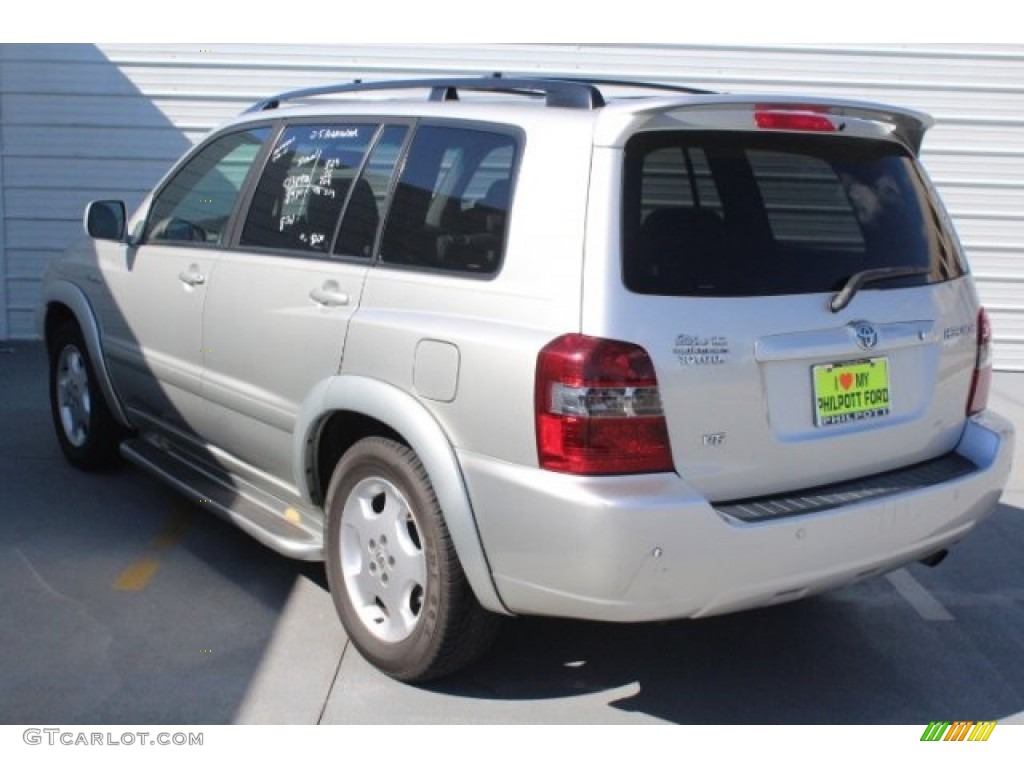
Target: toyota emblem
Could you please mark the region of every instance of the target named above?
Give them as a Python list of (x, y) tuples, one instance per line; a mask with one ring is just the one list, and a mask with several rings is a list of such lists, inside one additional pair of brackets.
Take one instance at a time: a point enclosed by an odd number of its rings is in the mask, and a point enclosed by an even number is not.
[(866, 322), (856, 322), (851, 324), (852, 329), (857, 343), (862, 349), (869, 350), (877, 346), (878, 338), (877, 332), (873, 326)]

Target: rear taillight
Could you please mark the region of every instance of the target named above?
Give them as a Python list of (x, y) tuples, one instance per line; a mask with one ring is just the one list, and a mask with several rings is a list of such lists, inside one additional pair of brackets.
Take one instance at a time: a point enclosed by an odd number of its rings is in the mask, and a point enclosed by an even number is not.
[(978, 312), (977, 329), (977, 347), (975, 364), (968, 403), (967, 415), (971, 416), (985, 410), (987, 406), (992, 375), (992, 353), (991, 348), (992, 330), (987, 311), (983, 308)]
[(544, 347), (538, 355), (535, 390), (535, 415), (539, 463), (542, 468), (560, 472), (590, 475), (663, 472), (673, 470), (669, 439), (653, 364), (644, 348), (628, 343), (571, 334), (559, 337)]

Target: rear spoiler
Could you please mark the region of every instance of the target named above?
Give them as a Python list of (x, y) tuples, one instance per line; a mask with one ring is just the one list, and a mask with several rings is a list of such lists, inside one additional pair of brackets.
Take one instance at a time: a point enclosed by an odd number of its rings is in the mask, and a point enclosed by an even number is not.
[(771, 95), (740, 95), (722, 94), (702, 96), (687, 103), (676, 100), (670, 106), (665, 100), (647, 109), (637, 109), (636, 114), (659, 112), (685, 112), (701, 110), (728, 111), (784, 111), (813, 114), (836, 118), (847, 118), (868, 121), (889, 129), (890, 133), (917, 156), (920, 152), (925, 133), (934, 125), (934, 119), (928, 114), (908, 109), (875, 103), (822, 98), (804, 98), (790, 94), (785, 96)]

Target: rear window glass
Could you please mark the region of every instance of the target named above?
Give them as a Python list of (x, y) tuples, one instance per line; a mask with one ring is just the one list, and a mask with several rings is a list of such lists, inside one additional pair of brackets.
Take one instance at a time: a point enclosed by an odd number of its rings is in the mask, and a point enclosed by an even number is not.
[(656, 132), (639, 134), (627, 144), (625, 164), (623, 270), (626, 286), (634, 292), (663, 295), (722, 296), (775, 295), (837, 291), (857, 271), (887, 267), (925, 267), (928, 273), (875, 283), (870, 288), (903, 287), (953, 279), (966, 271), (953, 238), (941, 225), (942, 217), (912, 158), (893, 143), (829, 136), (731, 132)]

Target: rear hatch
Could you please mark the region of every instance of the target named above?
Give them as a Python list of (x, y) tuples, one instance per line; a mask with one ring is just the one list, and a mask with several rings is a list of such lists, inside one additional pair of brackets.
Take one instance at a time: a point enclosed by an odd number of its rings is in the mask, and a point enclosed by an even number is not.
[(713, 501), (736, 500), (825, 485), (917, 464), (951, 452), (962, 432), (977, 353), (979, 307), (957, 239), (910, 146), (857, 119), (839, 119), (802, 107), (747, 112), (751, 130), (698, 128), (639, 131), (626, 141), (622, 185), (621, 277), (615, 299), (600, 313), (585, 313), (584, 332), (633, 342), (646, 350), (654, 364), (675, 468), (690, 484)]

